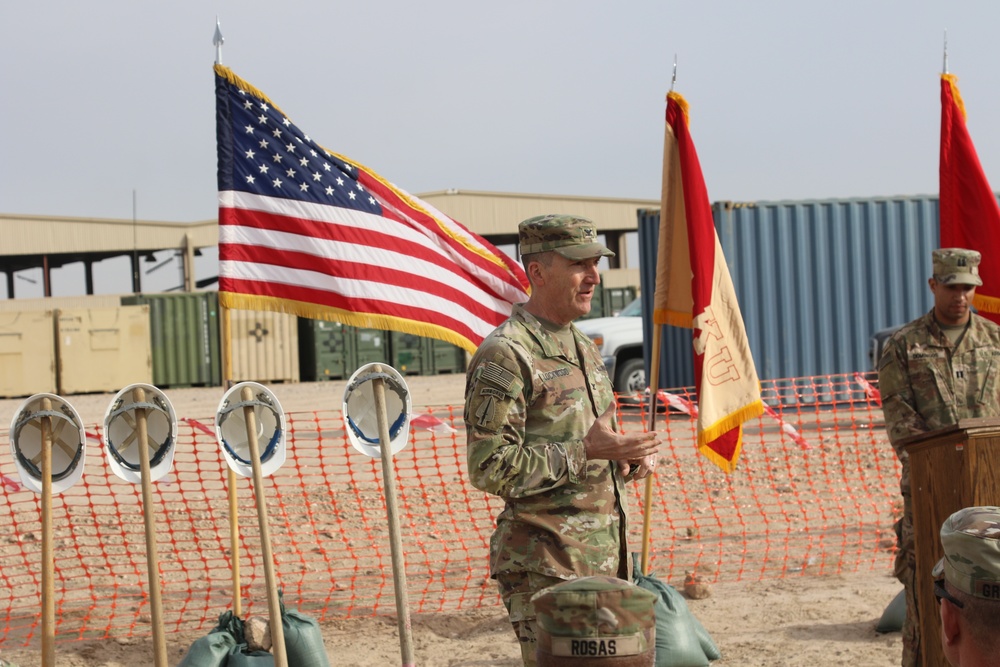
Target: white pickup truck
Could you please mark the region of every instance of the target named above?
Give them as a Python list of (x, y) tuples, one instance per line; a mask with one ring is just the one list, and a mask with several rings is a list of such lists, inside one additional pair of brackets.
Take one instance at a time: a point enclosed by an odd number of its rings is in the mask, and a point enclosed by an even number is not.
[(615, 391), (621, 395), (642, 395), (647, 388), (645, 365), (643, 354), (643, 333), (641, 311), (641, 301), (637, 298), (624, 308), (617, 316), (578, 320), (574, 323), (581, 331), (592, 339), (599, 349), (613, 383)]

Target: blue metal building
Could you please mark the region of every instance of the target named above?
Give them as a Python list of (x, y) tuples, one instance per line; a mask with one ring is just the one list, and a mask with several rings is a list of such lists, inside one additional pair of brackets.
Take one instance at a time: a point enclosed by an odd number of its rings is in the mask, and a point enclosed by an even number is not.
[[(792, 378), (870, 370), (868, 351), (871, 336), (875, 331), (910, 321), (932, 307), (932, 296), (926, 283), (931, 271), (930, 252), (938, 246), (938, 199), (928, 196), (737, 203), (717, 201), (712, 208), (716, 228), (733, 280), (760, 379)], [(638, 226), (646, 360), (650, 360), (651, 319), (659, 220), (659, 210), (642, 210)], [(661, 355), (660, 387), (690, 386), (694, 383), (690, 330), (664, 327)]]

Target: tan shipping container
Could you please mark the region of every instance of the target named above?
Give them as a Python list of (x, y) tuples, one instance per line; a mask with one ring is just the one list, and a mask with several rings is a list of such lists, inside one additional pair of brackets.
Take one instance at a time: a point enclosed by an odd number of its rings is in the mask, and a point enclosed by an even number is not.
[(139, 305), (110, 308), (68, 309), (56, 311), (56, 343), (58, 358), (58, 384), (61, 395), (94, 392), (115, 392), (134, 383), (152, 383), (152, 356), (151, 351), (149, 305)]
[(45, 310), (93, 308), (112, 308), (121, 305), (122, 295), (103, 295), (86, 295), (51, 297), (4, 299), (0, 299), (0, 312), (44, 311)]
[(30, 312), (0, 312), (0, 397), (11, 397), (30, 396), (37, 393), (56, 393), (56, 378), (54, 327), (54, 314), (52, 310)]
[(300, 378), (297, 316), (269, 311), (238, 310), (233, 309), (230, 314), (233, 378), (233, 382), (253, 381), (262, 383), (273, 382), (298, 382)]

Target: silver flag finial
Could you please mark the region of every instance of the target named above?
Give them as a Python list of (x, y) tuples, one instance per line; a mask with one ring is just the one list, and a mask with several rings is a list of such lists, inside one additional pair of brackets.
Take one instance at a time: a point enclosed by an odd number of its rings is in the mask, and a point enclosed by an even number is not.
[(216, 58), (215, 60), (216, 64), (222, 64), (222, 47), (224, 42), (224, 38), (221, 31), (221, 24), (217, 15), (215, 34), (214, 32), (213, 43), (216, 48)]
[(670, 88), (670, 92), (673, 92), (677, 76), (677, 56), (675, 52), (674, 58), (672, 75)]

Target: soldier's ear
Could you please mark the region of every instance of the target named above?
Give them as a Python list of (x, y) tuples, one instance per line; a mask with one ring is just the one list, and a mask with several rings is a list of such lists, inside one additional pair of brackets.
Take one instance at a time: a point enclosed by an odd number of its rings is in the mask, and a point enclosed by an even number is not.
[(531, 261), (528, 265), (527, 274), (532, 285), (536, 285), (544, 283), (543, 271), (544, 267), (543, 263), (539, 261)]
[(940, 614), (942, 631), (942, 639), (946, 645), (951, 646), (958, 640), (961, 632), (958, 609), (953, 606), (948, 600), (941, 600)]

